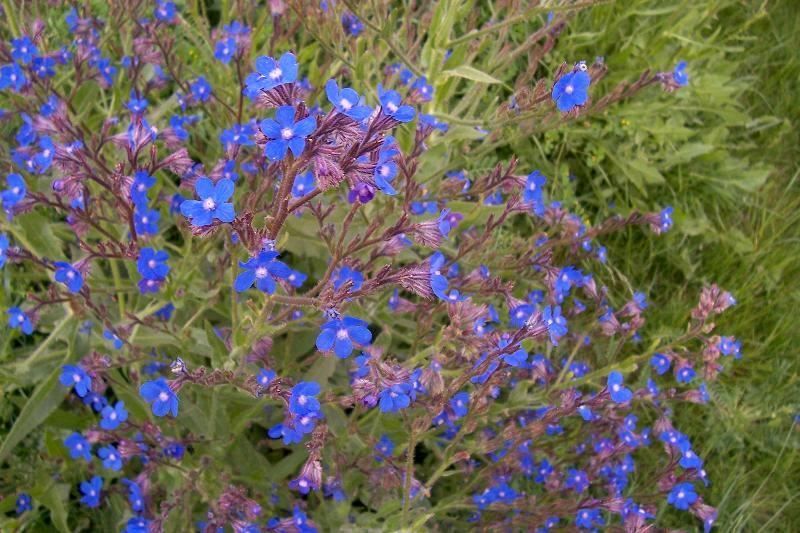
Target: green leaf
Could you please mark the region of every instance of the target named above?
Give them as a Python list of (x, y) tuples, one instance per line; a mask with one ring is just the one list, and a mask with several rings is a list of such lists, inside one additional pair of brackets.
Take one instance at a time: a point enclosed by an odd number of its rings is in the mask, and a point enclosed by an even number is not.
[(51, 520), (57, 530), (64, 533), (67, 533), (71, 531), (68, 525), (67, 520), (68, 513), (64, 504), (68, 498), (70, 489), (69, 485), (64, 483), (56, 483), (52, 477), (46, 472), (40, 471), (41, 475), (36, 477), (38, 477), (36, 485), (31, 490), (31, 495), (34, 500), (40, 503), (49, 509)]
[(457, 77), (467, 79), (478, 82), (490, 84), (503, 84), (502, 81), (482, 71), (467, 65), (462, 65), (452, 69), (446, 70), (442, 72), (442, 78)]
[(0, 464), (2, 464), (10, 451), (32, 431), (40, 425), (58, 406), (63, 400), (67, 392), (59, 383), (59, 376), (61, 372), (61, 364), (51, 372), (47, 379), (38, 386), (23, 408), (10, 431), (0, 447)]

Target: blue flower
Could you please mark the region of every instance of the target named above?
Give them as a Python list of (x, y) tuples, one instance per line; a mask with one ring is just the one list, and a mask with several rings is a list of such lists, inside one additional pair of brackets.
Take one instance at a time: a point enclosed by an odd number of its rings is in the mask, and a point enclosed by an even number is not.
[(211, 86), (204, 76), (199, 76), (190, 86), (190, 90), (194, 99), (199, 102), (205, 102), (209, 100), (211, 96)]
[(296, 176), (292, 189), (292, 194), (294, 198), (299, 198), (313, 191), (316, 187), (315, 180), (313, 173), (309, 171)]
[(16, 39), (12, 39), (11, 44), (11, 55), (13, 59), (21, 64), (26, 65), (30, 63), (39, 53), (37, 48), (31, 38), (25, 35), (24, 35)]
[(449, 403), (453, 411), (457, 418), (463, 417), (468, 413), (470, 398), (469, 393), (465, 391), (461, 391), (463, 392), (456, 393), (450, 401)]
[(655, 370), (658, 375), (662, 375), (668, 371), (671, 365), (671, 361), (668, 357), (663, 354), (659, 353), (655, 353), (652, 357), (650, 361), (651, 365)]
[(140, 516), (138, 517), (134, 516), (127, 521), (122, 533), (147, 533), (150, 531), (151, 521), (145, 518)]
[(141, 235), (154, 235), (158, 233), (158, 222), (160, 219), (160, 213), (156, 210), (152, 210), (145, 208), (141, 209), (137, 209), (134, 213), (134, 227), (137, 233)]
[(104, 330), (103, 337), (108, 340), (112, 341), (112, 345), (114, 349), (121, 349), (124, 343), (116, 334), (109, 330)]
[(276, 374), (273, 370), (269, 369), (261, 369), (256, 377), (256, 381), (261, 387), (265, 388), (276, 378)]
[(558, 345), (558, 339), (565, 335), (568, 331), (566, 318), (561, 315), (561, 306), (546, 306), (542, 312), (542, 319), (547, 327), (550, 338), (553, 345)]
[(147, 99), (143, 97), (139, 98), (133, 89), (130, 94), (130, 98), (127, 104), (127, 108), (135, 115), (141, 115), (146, 109), (148, 105)]
[(128, 487), (128, 499), (132, 511), (137, 512), (141, 512), (144, 508), (144, 500), (141, 488), (137, 483), (123, 477), (122, 483)]
[(379, 440), (374, 449), (379, 455), (375, 457), (377, 462), (383, 462), (383, 457), (387, 457), (392, 455), (395, 449), (395, 445), (388, 436), (384, 434)]
[(703, 461), (692, 449), (690, 441), (686, 439), (679, 442), (677, 446), (681, 453), (681, 457), (678, 464), (683, 468), (700, 470), (703, 466)]
[(101, 57), (93, 63), (103, 78), (103, 80), (107, 86), (113, 85), (115, 75), (117, 71), (116, 67), (112, 65), (110, 59), (104, 58)]
[(588, 508), (582, 508), (577, 511), (575, 521), (576, 526), (586, 529), (592, 529), (605, 525), (605, 521), (601, 513), (600, 509)]
[(613, 371), (608, 375), (607, 386), (612, 400), (616, 403), (625, 403), (631, 400), (633, 396), (633, 392), (623, 386), (623, 375), (618, 371)]
[(316, 127), (316, 120), (310, 116), (295, 122), (295, 108), (291, 106), (280, 106), (276, 112), (275, 119), (266, 119), (260, 122), (260, 127), (265, 136), (270, 139), (265, 145), (264, 155), (274, 161), (283, 160), (289, 149), (295, 157), (300, 157), (305, 147), (306, 137), (312, 133)]
[(341, 23), (344, 30), (346, 34), (356, 37), (362, 33), (364, 29), (363, 23), (352, 13), (346, 10), (342, 15), (341, 19)]
[(673, 71), (673, 79), (678, 85), (682, 87), (688, 85), (689, 81), (689, 77), (686, 71), (687, 63), (686, 61), (679, 61), (675, 67)]
[(363, 346), (371, 344), (372, 336), (365, 321), (352, 317), (346, 316), (340, 319), (336, 318), (332, 319), (322, 325), (321, 331), (316, 340), (316, 346), (320, 351), (325, 352), (333, 350), (336, 355), (341, 358), (345, 358), (349, 356), (353, 350), (355, 345)]
[(100, 428), (107, 430), (114, 430), (118, 428), (121, 423), (126, 421), (128, 417), (128, 413), (124, 405), (124, 401), (118, 401), (113, 407), (109, 405), (103, 408), (101, 412)]
[(234, 183), (229, 179), (222, 179), (216, 185), (208, 178), (202, 177), (195, 183), (195, 191), (200, 200), (186, 200), (181, 203), (181, 213), (191, 220), (191, 224), (196, 227), (208, 226), (216, 219), (224, 223), (231, 223), (235, 217), (235, 211), (232, 203), (227, 202), (234, 193)]
[(92, 381), (90, 376), (79, 366), (75, 365), (64, 365), (59, 380), (63, 386), (74, 387), (75, 393), (80, 397), (84, 397), (91, 392)]
[(168, 252), (161, 250), (157, 251), (149, 247), (141, 248), (137, 262), (137, 269), (140, 275), (149, 280), (162, 280), (166, 277), (170, 270), (170, 266), (166, 263), (169, 258)]
[(232, 128), (224, 130), (220, 136), (220, 141), (226, 148), (229, 146), (254, 146), (255, 142), (252, 137), (256, 133), (253, 125), (249, 123), (244, 124), (235, 124)]
[(547, 180), (545, 176), (540, 171), (536, 170), (527, 176), (525, 188), (523, 194), (523, 198), (526, 203), (531, 203), (536, 204), (542, 201), (543, 188)]
[(55, 75), (56, 71), (55, 72), (56, 61), (53, 57), (44, 57), (37, 57), (32, 60), (32, 69), (38, 77), (44, 79), (52, 77)]
[[(741, 348), (742, 344), (733, 337), (727, 336), (723, 336), (718, 345), (719, 350), (724, 356), (728, 356), (733, 355), (735, 359), (741, 359)], [(2, 266), (1, 262), (0, 266)]]
[(14, 91), (18, 92), (24, 88), (27, 83), (27, 79), (25, 75), (25, 70), (16, 63), (11, 63), (0, 67), (0, 90), (4, 90), (10, 87)]
[(302, 272), (294, 270), (292, 270), (289, 274), (286, 279), (293, 287), (298, 288), (302, 287), (308, 276)]
[(156, 179), (147, 172), (142, 170), (135, 172), (133, 181), (130, 188), (130, 198), (134, 205), (139, 209), (146, 209), (148, 202), (147, 194), (149, 190), (156, 183)]
[(152, 404), (152, 410), (154, 415), (161, 417), (169, 413), (175, 418), (178, 414), (178, 409), (179, 401), (177, 395), (173, 392), (168, 383), (163, 377), (161, 377), (153, 381), (146, 382), (142, 384), (139, 390), (140, 395), (148, 402)]
[(102, 460), (104, 468), (117, 471), (122, 468), (122, 459), (116, 448), (112, 445), (107, 445), (99, 449), (97, 453), (98, 457)]
[(16, 511), (17, 515), (21, 515), (27, 511), (32, 510), (32, 501), (30, 495), (24, 493), (20, 493), (16, 500)]
[(237, 277), (234, 283), (234, 289), (238, 292), (242, 292), (250, 288), (255, 284), (258, 289), (265, 293), (274, 294), (276, 287), (275, 279), (285, 279), (291, 274), (291, 269), (284, 263), (275, 259), (279, 253), (275, 251), (261, 251), (257, 257), (252, 258), (246, 262), (240, 262), (240, 267), (244, 269)]
[(26, 183), (20, 174), (13, 173), (6, 176), (7, 189), (0, 192), (0, 197), (2, 200), (3, 209), (7, 211), (18, 204), (25, 198), (27, 191)]
[(665, 232), (669, 230), (673, 225), (673, 221), (672, 217), (673, 209), (671, 206), (666, 206), (659, 214), (659, 227), (661, 232)]
[(395, 412), (408, 407), (411, 402), (410, 392), (412, 387), (407, 383), (401, 383), (392, 386), (380, 392), (379, 397), (379, 405), (381, 412), (388, 413)]
[(218, 60), (227, 65), (233, 57), (237, 50), (236, 41), (233, 37), (227, 37), (216, 42), (214, 56)]
[(432, 99), (434, 91), (433, 87), (427, 83), (427, 79), (423, 76), (414, 81), (411, 88), (415, 93), (419, 101), (424, 102), (428, 102)]
[(591, 78), (587, 72), (585, 64), (581, 63), (581, 67), (562, 76), (556, 83), (552, 92), (552, 98), (560, 112), (571, 112), (575, 107), (584, 105), (588, 99), (588, 88), (591, 82)]
[(364, 280), (363, 274), (347, 266), (343, 266), (334, 273), (333, 282), (334, 289), (337, 290), (348, 281), (352, 281), (352, 291), (357, 291), (362, 287)]
[(103, 478), (99, 476), (94, 476), (91, 480), (80, 483), (80, 490), (83, 495), (79, 501), (90, 508), (95, 508), (99, 506), (100, 502), (102, 486), (103, 486)]
[(80, 272), (74, 266), (66, 262), (58, 261), (53, 263), (56, 268), (54, 276), (56, 281), (65, 284), (71, 293), (78, 293), (81, 289), (83, 285), (83, 278)]
[(318, 413), (320, 410), (320, 404), (316, 397), (320, 391), (320, 387), (318, 383), (314, 382), (304, 382), (297, 383), (292, 389), (289, 404), (289, 409), (292, 414), (296, 416), (302, 416), (311, 413)]
[(695, 371), (689, 363), (685, 363), (681, 365), (676, 365), (674, 372), (675, 377), (678, 382), (684, 384), (690, 383), (694, 379), (696, 375)]
[(680, 510), (688, 510), (691, 505), (697, 500), (698, 496), (695, 491), (694, 486), (690, 483), (678, 483), (670, 491), (667, 498), (668, 503)]
[(20, 329), (24, 334), (30, 335), (33, 331), (33, 324), (28, 315), (18, 307), (12, 307), (7, 310), (9, 327), (16, 329)]
[(565, 486), (574, 490), (575, 492), (580, 493), (584, 492), (589, 487), (589, 481), (586, 472), (574, 469), (568, 469)]
[(173, 1), (156, 0), (156, 6), (153, 12), (155, 18), (160, 21), (170, 23), (174, 21), (176, 14), (176, 7)]
[(94, 391), (89, 391), (83, 398), (84, 405), (89, 405), (96, 412), (100, 412), (108, 403), (105, 397)]
[(379, 83), (378, 88), (379, 99), (381, 106), (381, 112), (386, 116), (390, 117), (399, 122), (405, 123), (411, 121), (414, 117), (414, 108), (408, 105), (402, 105), (402, 98), (400, 94), (393, 90), (385, 90)]
[(74, 432), (64, 439), (64, 444), (67, 448), (72, 459), (77, 459), (82, 458), (89, 462), (92, 460), (91, 451), (91, 445), (79, 432)]
[(372, 109), (367, 106), (359, 105), (360, 98), (357, 92), (350, 88), (343, 88), (340, 90), (338, 84), (333, 79), (329, 79), (326, 83), (325, 87), (326, 95), (337, 111), (345, 115), (358, 122), (362, 121), (369, 117), (372, 113)]
[(246, 86), (246, 93), (251, 97), (255, 96), (260, 91), (268, 91), (279, 85), (291, 83), (297, 81), (298, 70), (296, 58), (292, 53), (287, 52), (277, 61), (270, 57), (262, 56), (256, 59), (255, 66), (256, 72), (249, 74), (245, 80)]

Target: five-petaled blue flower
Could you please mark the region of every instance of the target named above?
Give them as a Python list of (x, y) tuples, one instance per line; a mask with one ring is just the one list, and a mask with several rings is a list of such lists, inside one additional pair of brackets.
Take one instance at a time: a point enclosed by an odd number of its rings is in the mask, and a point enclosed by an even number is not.
[(11, 55), (14, 60), (24, 65), (29, 64), (39, 53), (37, 48), (31, 38), (24, 34), (23, 36), (16, 39), (12, 39), (11, 44)]
[(151, 210), (146, 208), (138, 209), (134, 212), (134, 227), (137, 233), (141, 235), (154, 235), (158, 233), (158, 223), (160, 219), (160, 214), (156, 209)]
[(83, 495), (79, 501), (90, 508), (95, 508), (99, 506), (100, 502), (102, 486), (103, 486), (103, 478), (99, 476), (94, 476), (91, 480), (82, 482), (80, 485), (80, 490)]
[(381, 412), (388, 413), (395, 412), (408, 407), (411, 402), (411, 386), (407, 383), (400, 383), (383, 390), (379, 395), (379, 405)]
[(589, 481), (586, 472), (575, 469), (568, 469), (565, 486), (574, 490), (575, 492), (580, 493), (584, 492), (589, 487)]
[(104, 468), (117, 471), (122, 468), (122, 459), (120, 454), (116, 448), (112, 445), (107, 445), (99, 449), (97, 453), (98, 457), (102, 460)]
[(360, 98), (357, 92), (350, 88), (344, 88), (340, 89), (337, 83), (333, 79), (329, 79), (325, 84), (326, 95), (337, 111), (345, 115), (358, 122), (362, 121), (371, 115), (372, 109), (367, 106), (359, 105)]
[(148, 201), (147, 195), (150, 188), (156, 183), (156, 179), (146, 171), (141, 170), (135, 172), (133, 181), (130, 188), (130, 195), (132, 203), (139, 209), (147, 209)]
[(137, 262), (137, 270), (145, 279), (154, 280), (162, 280), (166, 277), (170, 270), (170, 266), (166, 263), (169, 258), (168, 252), (161, 250), (157, 251), (152, 248), (146, 247), (141, 249)]
[(314, 176), (312, 172), (306, 172), (296, 176), (292, 189), (292, 194), (294, 198), (299, 198), (313, 191), (316, 186)]
[(584, 105), (588, 98), (588, 88), (591, 82), (585, 63), (580, 62), (574, 70), (565, 74), (558, 80), (553, 88), (552, 98), (560, 112), (568, 112), (574, 109), (575, 107)]
[(215, 58), (223, 63), (228, 64), (233, 57), (237, 50), (235, 38), (231, 37), (224, 38), (216, 42), (214, 56)]
[(79, 292), (83, 286), (83, 278), (80, 272), (71, 264), (66, 262), (58, 261), (53, 263), (56, 268), (54, 276), (55, 280), (66, 285), (70, 292), (75, 293)]
[(75, 393), (80, 397), (84, 397), (91, 392), (92, 381), (91, 378), (80, 366), (67, 364), (63, 366), (59, 381), (63, 386), (74, 387)]
[(261, 251), (259, 255), (244, 262), (240, 262), (240, 266), (244, 269), (237, 277), (234, 283), (234, 287), (237, 292), (242, 292), (250, 288), (255, 284), (258, 289), (265, 293), (274, 294), (276, 287), (275, 279), (287, 279), (291, 273), (291, 269), (281, 261), (275, 260), (279, 253), (275, 251)]
[(410, 122), (414, 117), (414, 108), (409, 105), (402, 105), (402, 98), (400, 94), (393, 90), (385, 90), (379, 83), (378, 88), (379, 99), (381, 106), (381, 110), (383, 114), (392, 118), (399, 122)]
[(16, 500), (16, 511), (17, 515), (20, 515), (27, 511), (32, 510), (32, 501), (30, 495), (24, 493), (20, 493)]
[(0, 90), (4, 90), (10, 87), (15, 91), (18, 92), (24, 88), (27, 83), (25, 72), (21, 66), (16, 63), (0, 66)]
[(623, 375), (618, 371), (613, 371), (608, 375), (607, 386), (612, 400), (616, 403), (625, 403), (631, 400), (633, 396), (632, 391), (623, 386)]
[(320, 404), (316, 397), (320, 391), (320, 387), (318, 383), (314, 382), (301, 382), (293, 386), (289, 402), (289, 407), (290, 411), (293, 415), (300, 416), (306, 415), (310, 413), (316, 413), (320, 411)]
[(194, 99), (199, 102), (205, 102), (209, 100), (211, 96), (211, 86), (204, 76), (199, 76), (190, 86), (190, 90)]
[(256, 72), (249, 74), (245, 81), (247, 94), (252, 97), (256, 95), (259, 91), (268, 91), (279, 85), (291, 83), (297, 81), (298, 69), (297, 62), (295, 56), (291, 53), (287, 52), (277, 61), (271, 57), (263, 56), (256, 59), (255, 66)]
[(0, 197), (2, 200), (3, 209), (7, 211), (18, 204), (25, 198), (27, 191), (26, 183), (20, 174), (13, 173), (6, 176), (7, 189), (0, 192)]
[(280, 106), (276, 112), (275, 119), (266, 119), (260, 122), (260, 127), (265, 136), (269, 139), (264, 150), (264, 155), (274, 161), (283, 160), (289, 149), (296, 158), (301, 155), (305, 147), (306, 139), (316, 128), (316, 120), (310, 116), (295, 122), (295, 108), (291, 106)]
[(195, 183), (195, 191), (200, 200), (184, 200), (181, 204), (181, 213), (191, 220), (191, 224), (196, 227), (208, 226), (216, 219), (224, 223), (231, 223), (235, 217), (233, 203), (227, 202), (234, 193), (234, 183), (229, 179), (222, 179), (215, 185), (208, 177), (202, 177)]
[(117, 401), (113, 407), (110, 405), (104, 407), (101, 412), (101, 419), (100, 424), (101, 428), (109, 431), (117, 428), (123, 422), (127, 420), (128, 414), (123, 401)]
[(542, 318), (548, 330), (551, 341), (553, 345), (558, 345), (558, 339), (565, 335), (568, 331), (566, 318), (561, 315), (561, 306), (546, 306), (542, 312)]
[(14, 329), (20, 329), (24, 334), (30, 335), (33, 331), (33, 323), (28, 315), (18, 307), (12, 307), (7, 310), (8, 318), (8, 326)]
[(691, 505), (697, 500), (698, 496), (695, 491), (694, 486), (690, 483), (679, 483), (674, 486), (669, 493), (667, 499), (668, 503), (680, 510), (688, 510)]
[(332, 319), (322, 325), (322, 330), (316, 340), (316, 345), (319, 350), (323, 352), (333, 350), (336, 355), (341, 358), (345, 358), (349, 356), (353, 350), (355, 345), (364, 346), (370, 344), (372, 339), (372, 335), (364, 321), (353, 317), (345, 316), (345, 317)]
[(79, 432), (74, 432), (64, 439), (64, 443), (68, 450), (71, 458), (76, 459), (82, 458), (89, 462), (91, 461), (91, 445)]
[(673, 71), (673, 79), (677, 85), (682, 86), (688, 85), (689, 81), (689, 77), (686, 71), (687, 65), (687, 61), (679, 61), (675, 67)]
[(655, 353), (652, 357), (650, 361), (651, 365), (654, 369), (658, 375), (662, 375), (668, 371), (671, 365), (671, 361), (666, 355), (659, 353)]
[(161, 417), (169, 413), (175, 418), (178, 414), (178, 409), (179, 401), (177, 395), (173, 392), (168, 383), (163, 377), (161, 377), (153, 381), (146, 382), (142, 384), (139, 391), (141, 396), (148, 402), (152, 404), (152, 410), (154, 415)]

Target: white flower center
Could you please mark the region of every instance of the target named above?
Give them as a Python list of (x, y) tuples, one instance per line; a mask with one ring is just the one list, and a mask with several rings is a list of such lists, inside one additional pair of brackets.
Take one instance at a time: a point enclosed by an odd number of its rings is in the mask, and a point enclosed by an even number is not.
[(346, 111), (350, 110), (353, 106), (353, 104), (348, 100), (344, 98), (343, 97), (340, 101), (340, 106)]
[(158, 398), (161, 402), (165, 402), (168, 401), (169, 397), (169, 396), (165, 391), (164, 393), (163, 391), (159, 393)]
[(81, 377), (79, 374), (75, 373), (72, 376), (74, 382), (77, 383), (81, 381)]
[(255, 272), (256, 278), (261, 279), (265, 278), (267, 275), (267, 268), (263, 266), (259, 267), (255, 270)]
[(150, 259), (147, 264), (149, 268), (155, 268), (157, 264), (157, 263), (154, 259)]
[(142, 217), (142, 223), (148, 223), (148, 218), (149, 217), (146, 216)]
[(113, 410), (109, 416), (109, 418), (112, 420), (116, 420), (118, 415), (116, 415), (118, 414), (114, 411)]
[(299, 405), (305, 405), (307, 402), (307, 397), (304, 395), (300, 395), (297, 400)]
[(336, 335), (338, 339), (342, 339), (343, 340), (348, 338), (349, 336), (347, 330), (343, 328), (338, 330)]
[(13, 189), (12, 187), (12, 192), (16, 195), (17, 193), (18, 195), (20, 191), (20, 187), (14, 187)]
[(279, 79), (282, 75), (282, 70), (278, 67), (277, 67), (270, 71), (268, 75), (271, 79), (275, 80)]
[(294, 135), (293, 129), (289, 128), (283, 128), (281, 131), (281, 135), (283, 139), (287, 140), (291, 139)]
[(618, 392), (620, 389), (620, 385), (616, 384), (612, 386), (612, 390), (615, 392)]
[(202, 204), (204, 209), (208, 211), (215, 209), (216, 205), (215, 201), (211, 198), (207, 198), (205, 199), (204, 199)]
[(574, 87), (570, 84), (571, 85), (567, 85), (565, 89), (565, 93), (569, 95), (573, 93), (574, 91)]
[(399, 109), (397, 105), (392, 102), (389, 102), (386, 107), (388, 108), (391, 113), (394, 113)]

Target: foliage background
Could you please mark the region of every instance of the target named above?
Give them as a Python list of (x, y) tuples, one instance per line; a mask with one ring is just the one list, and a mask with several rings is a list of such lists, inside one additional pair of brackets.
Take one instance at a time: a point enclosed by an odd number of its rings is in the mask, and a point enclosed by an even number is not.
[[(435, 84), (437, 93), (430, 109), (456, 125), (441, 144), (432, 146), (422, 173), (431, 178), (458, 167), (476, 174), (516, 154), (527, 168), (540, 168), (551, 180), (554, 196), (579, 203), (591, 221), (631, 207), (654, 209), (669, 203), (676, 207), (676, 228), (657, 240), (633, 230), (607, 239), (611, 279), (645, 290), (652, 301), (648, 329), (681, 323), (703, 284), (712, 281), (733, 292), (740, 304), (722, 317), (723, 327), (744, 342), (744, 359), (709, 388), (716, 409), (683, 412), (679, 426), (691, 435), (713, 481), (706, 500), (720, 507), (720, 530), (789, 530), (800, 521), (800, 438), (794, 418), (800, 409), (798, 397), (800, 328), (794, 324), (800, 296), (794, 282), (800, 270), (800, 207), (796, 85), (800, 77), (800, 14), (794, 2), (636, 0), (600, 3), (571, 13), (567, 27), (535, 73), (528, 72), (531, 49), (525, 40), (541, 26), (550, 8), (525, 10), (525, 16), (501, 29), (458, 42), (460, 36), (490, 20), (500, 21), (527, 2), (466, 0), (413, 4), (406, 2), (363, 2), (342, 2), (369, 24), (361, 38), (351, 41), (290, 13), (283, 24), (300, 28), (274, 44), (276, 50), (294, 48), (312, 83), (319, 86), (325, 74), (315, 66), (332, 60), (350, 68), (355, 87), (375, 87), (386, 64), (406, 58)], [(669, 97), (653, 86), (624, 102), (545, 132), (536, 121), (521, 122), (495, 113), (522, 80), (549, 78), (560, 63), (603, 56), (610, 73), (591, 93), (603, 94), (621, 80), (635, 80), (644, 69), (669, 69), (679, 58), (689, 61), (690, 87)], [(0, 433), (4, 441), (51, 359), (31, 346), (12, 346), (7, 329), (0, 329), (0, 377), (4, 397), (0, 405)], [(185, 4), (181, 13), (197, 27), (197, 35), (188, 35), (180, 53), (192, 72), (208, 71), (213, 87), (225, 87), (222, 71), (205, 68), (212, 56), (199, 37), (212, 25), (229, 21), (236, 2), (224, 1)], [(60, 445), (50, 431), (32, 426), (13, 453), (1, 446), (4, 474), (29, 459), (25, 454), (40, 443), (54, 450)], [(62, 10), (50, 10), (43, 2), (5, 2), (9, 25), (36, 12), (50, 24), (63, 27)], [(33, 496), (47, 505), (47, 498), (57, 498), (46, 475), (31, 480)], [(81, 422), (65, 411), (57, 411), (42, 427), (73, 427)], [(1, 272), (0, 308), (12, 305), (10, 273)], [(265, 5), (263, 19), (255, 27), (261, 43), (271, 42), (272, 25)], [(484, 83), (463, 65), (488, 73), (500, 83)], [(13, 508), (13, 497), (0, 500), (0, 513)], [(475, 134), (475, 124), (493, 133), (486, 138)], [(45, 228), (39, 239), (56, 238)], [(209, 145), (215, 142), (213, 130), (208, 126)], [(439, 68), (448, 48), (453, 55)], [(706, 412), (715, 412), (719, 418), (703, 419)]]

